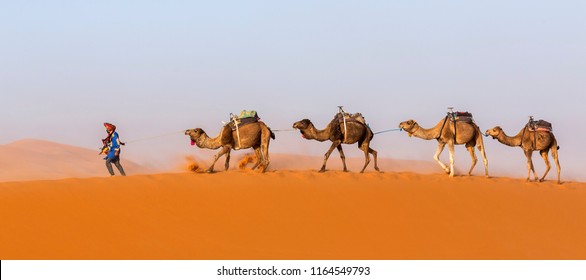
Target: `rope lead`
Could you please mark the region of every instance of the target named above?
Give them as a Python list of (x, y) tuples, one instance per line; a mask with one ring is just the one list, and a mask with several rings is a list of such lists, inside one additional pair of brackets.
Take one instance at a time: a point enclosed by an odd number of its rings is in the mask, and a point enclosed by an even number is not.
[(148, 140), (154, 139), (167, 136), (174, 135), (186, 131), (184, 130), (180, 130), (182, 131), (178, 131), (167, 133), (154, 136), (137, 139), (131, 140), (132, 141), (127, 141), (125, 142), (126, 144), (131, 143), (133, 143)]
[(400, 131), (404, 130), (401, 128), (397, 128), (399, 129), (393, 129), (385, 130), (374, 133), (372, 134), (378, 134), (394, 131)]

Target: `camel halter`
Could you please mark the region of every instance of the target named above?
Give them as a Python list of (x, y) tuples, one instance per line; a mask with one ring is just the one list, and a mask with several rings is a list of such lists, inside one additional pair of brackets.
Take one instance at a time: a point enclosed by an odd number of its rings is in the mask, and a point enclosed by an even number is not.
[(493, 139), (498, 139), (498, 136), (502, 133), (502, 129), (500, 130), (499, 130), (497, 135), (491, 137), (493, 137)]
[(204, 139), (205, 138), (201, 136), (204, 136), (205, 132), (201, 133), (197, 138), (195, 142), (197, 147), (201, 148), (203, 145)]
[(413, 124), (406, 129), (404, 130), (407, 132), (411, 135), (413, 135), (419, 128), (419, 127), (417, 128), (413, 131), (410, 130), (413, 129), (417, 123), (414, 120)]

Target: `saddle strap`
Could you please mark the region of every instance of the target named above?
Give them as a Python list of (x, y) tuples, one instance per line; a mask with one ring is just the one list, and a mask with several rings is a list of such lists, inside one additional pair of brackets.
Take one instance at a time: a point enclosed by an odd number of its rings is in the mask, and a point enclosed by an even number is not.
[(440, 129), (439, 135), (436, 138), (436, 140), (439, 140), (440, 139), (445, 125), (447, 121), (449, 116), (446, 116), (444, 119), (444, 121), (441, 128)]

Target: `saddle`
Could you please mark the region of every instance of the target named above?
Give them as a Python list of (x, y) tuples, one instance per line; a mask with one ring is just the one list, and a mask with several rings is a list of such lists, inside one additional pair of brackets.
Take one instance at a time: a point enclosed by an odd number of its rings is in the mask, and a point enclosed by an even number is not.
[(542, 120), (534, 121), (532, 120), (531, 119), (527, 125), (528, 130), (531, 131), (536, 131), (551, 132), (552, 130), (552, 124), (546, 121)]
[[(341, 133), (343, 136), (343, 142), (345, 143), (347, 140), (347, 123), (358, 123), (363, 125), (369, 129), (369, 128), (364, 118), (361, 113), (356, 113), (352, 114), (344, 112), (340, 106), (340, 112), (335, 115), (331, 123), (336, 124), (336, 123), (339, 125), (334, 125), (334, 131), (331, 133)], [(339, 128), (341, 124), (343, 128)]]
[(450, 107), (446, 117), (445, 116), (444, 121), (440, 130), (440, 132), (436, 139), (440, 140), (439, 139), (441, 136), (445, 126), (448, 121), (448, 120), (452, 122), (454, 126), (454, 133), (453, 138), (455, 144), (457, 137), (457, 132), (458, 134), (456, 123), (459, 122), (464, 122), (472, 124), (474, 124), (473, 116), (471, 113), (467, 112), (457, 112), (459, 111), (453, 112), (451, 110), (454, 108)]
[(239, 129), (246, 125), (259, 122), (260, 119), (256, 111), (252, 110), (250, 111), (244, 110), (237, 116), (231, 113), (230, 116), (230, 122), (225, 125), (224, 128), (229, 128), (233, 131), (236, 131), (237, 135), (237, 141), (238, 145), (233, 149), (239, 150), (241, 146), (241, 139)]
[(248, 125), (246, 124), (257, 123), (260, 119), (256, 111), (252, 110), (250, 111), (244, 110), (237, 116), (233, 114), (230, 114), (230, 122), (225, 125), (228, 126), (234, 131), (243, 126)]
[(451, 112), (447, 114), (449, 115), (451, 120), (455, 122), (463, 122), (472, 123), (473, 121), (473, 116), (471, 113), (467, 112)]
[(366, 125), (366, 122), (364, 118), (361, 113), (356, 113), (352, 114), (344, 112), (342, 113), (337, 113), (334, 117), (334, 121), (337, 121), (338, 123), (351, 122), (357, 122)]

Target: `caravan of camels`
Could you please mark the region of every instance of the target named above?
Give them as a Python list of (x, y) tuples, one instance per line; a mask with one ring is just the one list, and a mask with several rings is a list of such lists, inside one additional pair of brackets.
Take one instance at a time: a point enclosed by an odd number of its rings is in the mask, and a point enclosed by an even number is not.
[[(474, 148), (478, 149), (482, 157), (486, 177), (489, 176), (487, 159), (482, 136), (489, 136), (508, 146), (522, 148), (527, 159), (528, 182), (532, 171), (536, 181), (543, 181), (551, 168), (549, 157), (550, 149), (557, 168), (557, 183), (561, 183), (560, 175), (561, 171), (558, 156), (559, 147), (553, 133), (551, 124), (542, 120), (534, 121), (532, 116), (528, 123), (513, 137), (507, 136), (500, 126), (488, 129), (484, 135), (474, 121), (472, 114), (468, 112), (455, 112), (450, 106), (448, 114), (433, 127), (428, 129), (421, 127), (414, 119), (401, 122), (398, 130), (406, 131), (409, 137), (413, 136), (426, 140), (437, 140), (438, 146), (433, 158), (450, 177), (455, 176), (454, 165), (454, 146), (463, 144), (469, 152), (472, 159), (472, 164), (468, 172), (470, 176), (478, 160)], [(191, 138), (191, 144), (204, 149), (221, 149), (214, 157), (212, 165), (208, 168), (207, 172), (213, 172), (215, 163), (225, 154), (225, 170), (229, 170), (230, 150), (253, 149), (257, 159), (252, 169), (260, 168), (261, 172), (265, 172), (269, 164), (269, 144), (271, 139), (275, 139), (275, 134), (265, 123), (260, 120), (256, 111), (242, 111), (240, 115), (230, 115), (230, 122), (224, 125), (219, 135), (211, 139), (201, 128), (189, 129), (184, 132)], [(377, 152), (369, 146), (375, 134), (360, 113), (352, 114), (345, 112), (340, 105), (339, 111), (324, 129), (317, 129), (309, 119), (303, 119), (294, 123), (292, 127), (300, 132), (303, 138), (321, 142), (328, 141), (332, 143), (325, 155), (319, 172), (325, 172), (328, 159), (334, 149), (338, 149), (343, 165), (343, 172), (348, 171), (343, 150), (342, 144), (357, 144), (358, 148), (364, 152), (365, 158), (364, 165), (360, 172), (364, 172), (370, 162), (370, 153), (374, 160), (374, 170), (380, 171), (377, 162)], [(540, 179), (535, 172), (532, 160), (532, 152), (539, 151), (546, 165), (546, 171)], [(449, 153), (449, 166), (443, 163), (439, 157), (447, 144)]]

